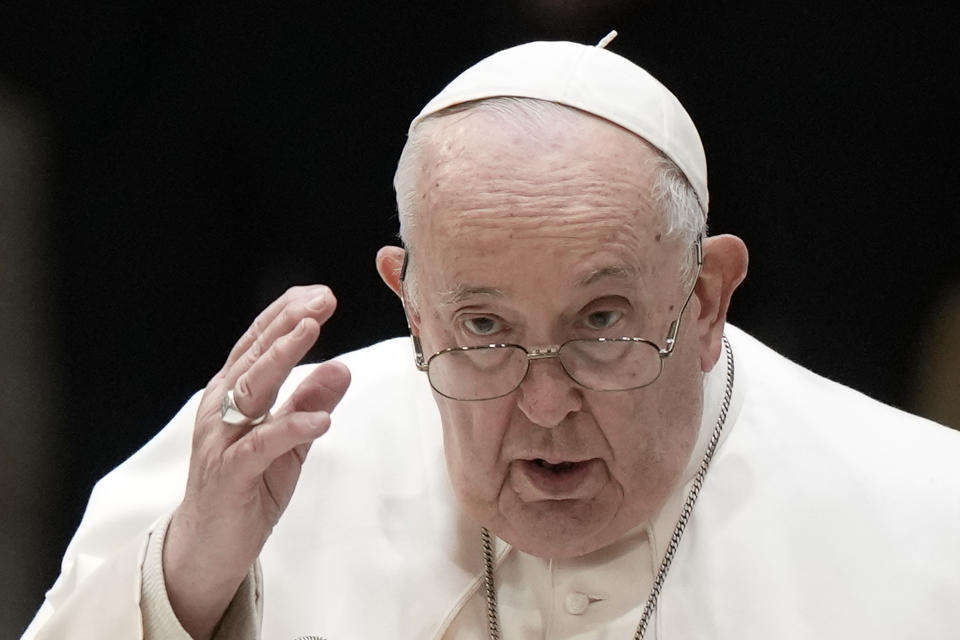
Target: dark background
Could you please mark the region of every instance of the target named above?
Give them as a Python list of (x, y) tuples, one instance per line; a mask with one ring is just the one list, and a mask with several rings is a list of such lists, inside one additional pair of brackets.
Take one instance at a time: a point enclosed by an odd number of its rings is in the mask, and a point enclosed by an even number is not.
[(942, 291), (960, 276), (957, 170), (957, 30), (949, 3), (745, 1), (524, 2), (288, 3), (260, 9), (213, 3), (191, 8), (140, 0), (112, 9), (93, 2), (4, 4), (0, 16), (0, 85), (30, 100), (43, 124), (45, 204), (43, 269), (35, 282), (47, 292), (46, 308), (16, 310), (45, 317), (51, 346), (48, 400), (54, 419), (42, 458), (53, 479), (36, 501), (43, 552), (32, 560), (37, 580), (20, 606), (18, 634), (58, 572), (59, 557), (78, 521), (93, 482), (146, 441), (215, 370), (254, 314), (291, 284), (322, 281), (334, 288), (341, 305), (311, 357), (319, 358), (404, 332), (403, 315), (373, 269), (374, 250), (393, 241), (397, 225), (391, 180), (409, 119), (461, 69), (499, 48), (534, 39), (569, 39), (593, 44), (614, 27), (621, 33), (609, 48), (646, 67), (676, 93), (698, 124), (710, 162), (711, 231), (740, 234), (751, 249), (751, 274), (733, 301), (732, 320), (791, 357), (826, 375), (898, 406), (909, 407), (913, 372), (925, 317)]

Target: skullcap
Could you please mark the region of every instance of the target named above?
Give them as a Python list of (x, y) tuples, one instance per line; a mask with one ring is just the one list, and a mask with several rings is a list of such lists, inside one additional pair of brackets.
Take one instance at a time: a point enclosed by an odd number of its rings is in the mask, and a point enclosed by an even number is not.
[(482, 60), (459, 75), (428, 103), (410, 125), (410, 131), (421, 119), (455, 105), (493, 97), (521, 97), (539, 99), (573, 107), (612, 122), (636, 134), (658, 149), (678, 166), (696, 192), (705, 215), (708, 207), (706, 160), (701, 140), (693, 122), (677, 98), (648, 72), (625, 58), (599, 46), (590, 46), (564, 41), (542, 41), (524, 44), (500, 51)]

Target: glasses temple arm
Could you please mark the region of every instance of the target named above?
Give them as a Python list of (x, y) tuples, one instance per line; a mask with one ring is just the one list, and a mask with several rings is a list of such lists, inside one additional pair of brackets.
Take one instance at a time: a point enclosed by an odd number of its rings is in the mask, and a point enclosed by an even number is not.
[(682, 317), (685, 310), (694, 293), (697, 282), (702, 269), (703, 260), (702, 243), (702, 235), (700, 235), (694, 243), (694, 247), (696, 255), (697, 268), (693, 283), (675, 319), (671, 324), (665, 342), (665, 346), (661, 351), (661, 357), (667, 357), (672, 353), (679, 331)]
[(415, 356), (415, 365), (419, 371), (428, 371), (428, 366), (424, 357), (421, 343), (419, 337), (413, 333), (409, 318), (407, 311), (407, 305), (405, 289), (405, 281), (409, 260), (409, 251), (404, 250), (404, 256), (399, 276), (400, 288), (400, 296), (405, 318), (413, 345)]

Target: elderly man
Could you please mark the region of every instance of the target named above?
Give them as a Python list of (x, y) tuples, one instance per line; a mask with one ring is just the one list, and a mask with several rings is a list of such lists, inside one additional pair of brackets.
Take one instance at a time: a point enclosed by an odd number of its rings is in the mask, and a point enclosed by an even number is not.
[(259, 316), (212, 380), (151, 443), (99, 483), (53, 589), (24, 638), (256, 638), (458, 638), (956, 638), (960, 624), (960, 438), (955, 432), (897, 412), (786, 361), (725, 322), (730, 296), (746, 274), (747, 250), (737, 237), (704, 237), (708, 197), (704, 155), (695, 127), (674, 96), (640, 68), (603, 48), (556, 42), (529, 44), (495, 54), (459, 76), (414, 119), (395, 179), (404, 248), (384, 247), (376, 268), (404, 305), (413, 340), (395, 339), (318, 365), (295, 368), (335, 309), (335, 297), (323, 286), (292, 288)]

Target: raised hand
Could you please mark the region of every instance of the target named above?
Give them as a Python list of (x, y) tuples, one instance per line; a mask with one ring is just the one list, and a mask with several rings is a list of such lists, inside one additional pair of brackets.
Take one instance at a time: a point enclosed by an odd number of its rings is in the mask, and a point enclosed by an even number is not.
[[(349, 370), (337, 361), (320, 364), (297, 388), (284, 404), (254, 427), (251, 423), (271, 409), (283, 380), (316, 341), (321, 327), (333, 313), (337, 300), (325, 286), (293, 287), (262, 312), (234, 347), (222, 369), (208, 383), (197, 414), (187, 486), (184, 498), (171, 519), (164, 546), (163, 565), (169, 600), (183, 627), (197, 640), (208, 639), (291, 498), (311, 442), (329, 429), (331, 412), (349, 386)], [(236, 410), (252, 419), (233, 425), (220, 418), (223, 398), (232, 389)]]

